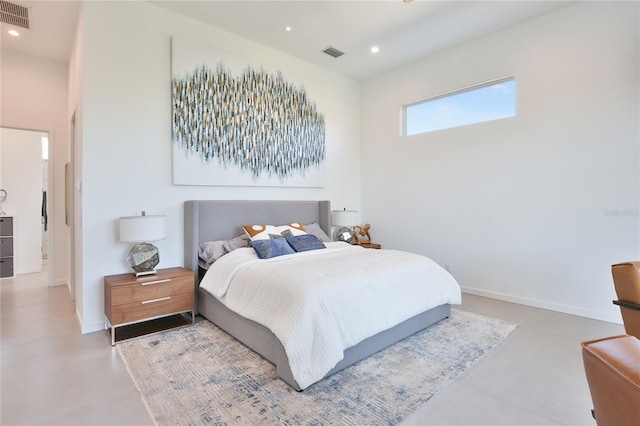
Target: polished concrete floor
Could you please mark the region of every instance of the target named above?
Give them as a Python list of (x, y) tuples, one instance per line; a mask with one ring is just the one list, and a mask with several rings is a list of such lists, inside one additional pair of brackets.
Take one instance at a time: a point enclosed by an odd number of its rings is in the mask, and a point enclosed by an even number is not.
[[(0, 281), (1, 314), (0, 319), (1, 353), (0, 424), (4, 426), (32, 424), (61, 425), (144, 425), (153, 424), (116, 350), (111, 347), (108, 336), (103, 331), (81, 336), (74, 305), (66, 287), (46, 287), (46, 274), (30, 274)], [(462, 309), (499, 318), (519, 324), (518, 328), (495, 349), (406, 420), (405, 425), (596, 425), (590, 415), (591, 403), (582, 367), (580, 341), (623, 333), (622, 326), (464, 294)]]
[(517, 328), (496, 348), (418, 410), (403, 423), (407, 425), (577, 425), (596, 426), (591, 415), (592, 404), (583, 368), (580, 342), (625, 333), (621, 325), (470, 295), (463, 295), (462, 309), (480, 314), (494, 317), (518, 324)]

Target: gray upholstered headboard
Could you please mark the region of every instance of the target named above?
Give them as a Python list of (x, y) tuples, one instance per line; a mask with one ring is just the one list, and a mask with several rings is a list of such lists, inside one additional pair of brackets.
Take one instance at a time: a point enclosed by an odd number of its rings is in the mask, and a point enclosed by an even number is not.
[(184, 267), (191, 270), (198, 276), (198, 252), (199, 244), (205, 241), (224, 240), (236, 237), (243, 234), (242, 226), (250, 224), (263, 224), (280, 225), (295, 222), (306, 224), (317, 222), (327, 235), (331, 235), (330, 201), (282, 201), (260, 200), (243, 201), (221, 200), (192, 200), (185, 201), (184, 232)]

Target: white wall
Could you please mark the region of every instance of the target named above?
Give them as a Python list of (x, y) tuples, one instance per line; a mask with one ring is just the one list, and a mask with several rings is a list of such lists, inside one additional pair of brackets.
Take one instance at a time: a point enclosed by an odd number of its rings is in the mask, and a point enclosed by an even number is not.
[[(336, 205), (360, 209), (360, 87), (358, 83), (257, 44), (175, 14), (145, 2), (85, 2), (84, 7), (82, 48), (75, 58), (82, 63), (82, 81), (74, 96), (81, 98), (82, 180), (82, 293), (79, 312), (83, 333), (103, 328), (103, 276), (128, 271), (125, 255), (129, 247), (117, 242), (116, 221), (118, 217), (138, 214), (143, 209), (149, 214), (167, 214), (167, 239), (156, 243), (160, 251), (160, 268), (178, 266), (183, 264), (183, 201), (191, 199), (329, 199)], [(328, 183), (325, 188), (207, 187), (172, 186), (171, 181), (171, 73), (170, 39), (171, 35), (179, 35), (245, 56), (255, 63), (279, 64), (288, 71), (322, 84), (324, 93), (318, 101), (318, 109), (325, 114), (326, 127)]]
[(0, 99), (0, 125), (15, 128), (49, 131), (50, 151), (49, 183), (52, 187), (48, 194), (49, 203), (49, 238), (55, 245), (49, 247), (49, 261), (53, 268), (53, 273), (49, 277), (49, 284), (67, 284), (69, 277), (68, 238), (69, 230), (64, 221), (64, 165), (68, 160), (68, 140), (69, 124), (66, 108), (68, 97), (68, 67), (65, 63), (39, 58), (8, 50), (3, 48), (0, 64), (0, 84), (2, 95)]
[(68, 218), (70, 231), (68, 252), (69, 256), (70, 291), (75, 300), (77, 316), (82, 323), (84, 308), (83, 300), (82, 273), (83, 254), (82, 249), (82, 222), (81, 185), (76, 188), (76, 182), (82, 182), (82, 159), (83, 87), (84, 78), (83, 69), (84, 31), (84, 1), (79, 8), (78, 18), (74, 42), (72, 46), (69, 63), (69, 95), (67, 109), (68, 120), (74, 123), (70, 129), (69, 157), (70, 165), (67, 186), (68, 194)]
[(42, 231), (41, 218), (42, 196), (42, 137), (46, 133), (16, 129), (0, 128), (0, 149), (2, 153), (0, 163), (0, 187), (7, 191), (7, 198), (2, 209), (9, 215), (14, 216), (14, 232), (16, 269), (15, 274), (25, 274), (38, 272), (42, 271)]
[[(640, 258), (639, 113), (638, 2), (580, 2), (531, 21), (451, 49), (364, 82), (362, 102), (363, 130), (363, 220), (371, 222), (373, 239), (387, 247), (406, 249), (430, 256), (441, 264), (451, 264), (452, 272), (467, 292), (620, 323), (619, 309), (610, 303), (615, 296), (609, 265)], [(517, 84), (517, 118), (405, 137), (399, 137), (401, 104), (507, 75), (515, 75)]]

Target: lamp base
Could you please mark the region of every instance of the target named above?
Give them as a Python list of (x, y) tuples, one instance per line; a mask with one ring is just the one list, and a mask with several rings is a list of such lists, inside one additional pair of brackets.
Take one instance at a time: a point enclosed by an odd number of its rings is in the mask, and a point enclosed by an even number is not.
[(334, 240), (348, 242), (346, 243), (352, 244), (354, 239), (354, 235), (352, 229), (348, 227), (338, 227), (335, 232), (334, 236)]
[(138, 271), (132, 271), (131, 274), (137, 277), (151, 275), (156, 275), (157, 273), (158, 272), (154, 269), (147, 271), (136, 272)]
[(157, 246), (147, 243), (133, 245), (128, 254), (127, 260), (134, 272), (132, 273), (138, 276), (156, 274), (155, 268), (159, 262), (159, 254)]

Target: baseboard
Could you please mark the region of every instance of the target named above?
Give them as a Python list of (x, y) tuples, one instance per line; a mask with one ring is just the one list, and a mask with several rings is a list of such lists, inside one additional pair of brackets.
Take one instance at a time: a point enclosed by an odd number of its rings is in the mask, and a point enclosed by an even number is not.
[(604, 313), (585, 309), (574, 306), (564, 305), (533, 299), (524, 298), (506, 294), (467, 287), (461, 287), (463, 293), (475, 295), (504, 301), (563, 313), (619, 324), (623, 324), (621, 316)]
[(86, 324), (82, 321), (82, 318), (80, 314), (76, 308), (76, 316), (80, 324), (81, 332), (81, 334), (86, 334), (104, 330), (104, 325), (105, 325), (103, 321)]
[(71, 300), (75, 301), (76, 299), (74, 292), (72, 291), (71, 282), (68, 280), (66, 280), (66, 282), (69, 293)]
[(68, 288), (70, 285), (70, 284), (67, 279), (58, 279), (53, 282), (52, 286), (61, 286), (66, 285)]
[(86, 334), (105, 330), (103, 321), (101, 321), (97, 323), (87, 324), (82, 324), (81, 330), (82, 334)]
[(17, 275), (27, 274), (31, 274), (43, 272), (43, 268), (41, 267), (37, 267), (33, 268), (28, 268), (20, 270), (14, 273)]

